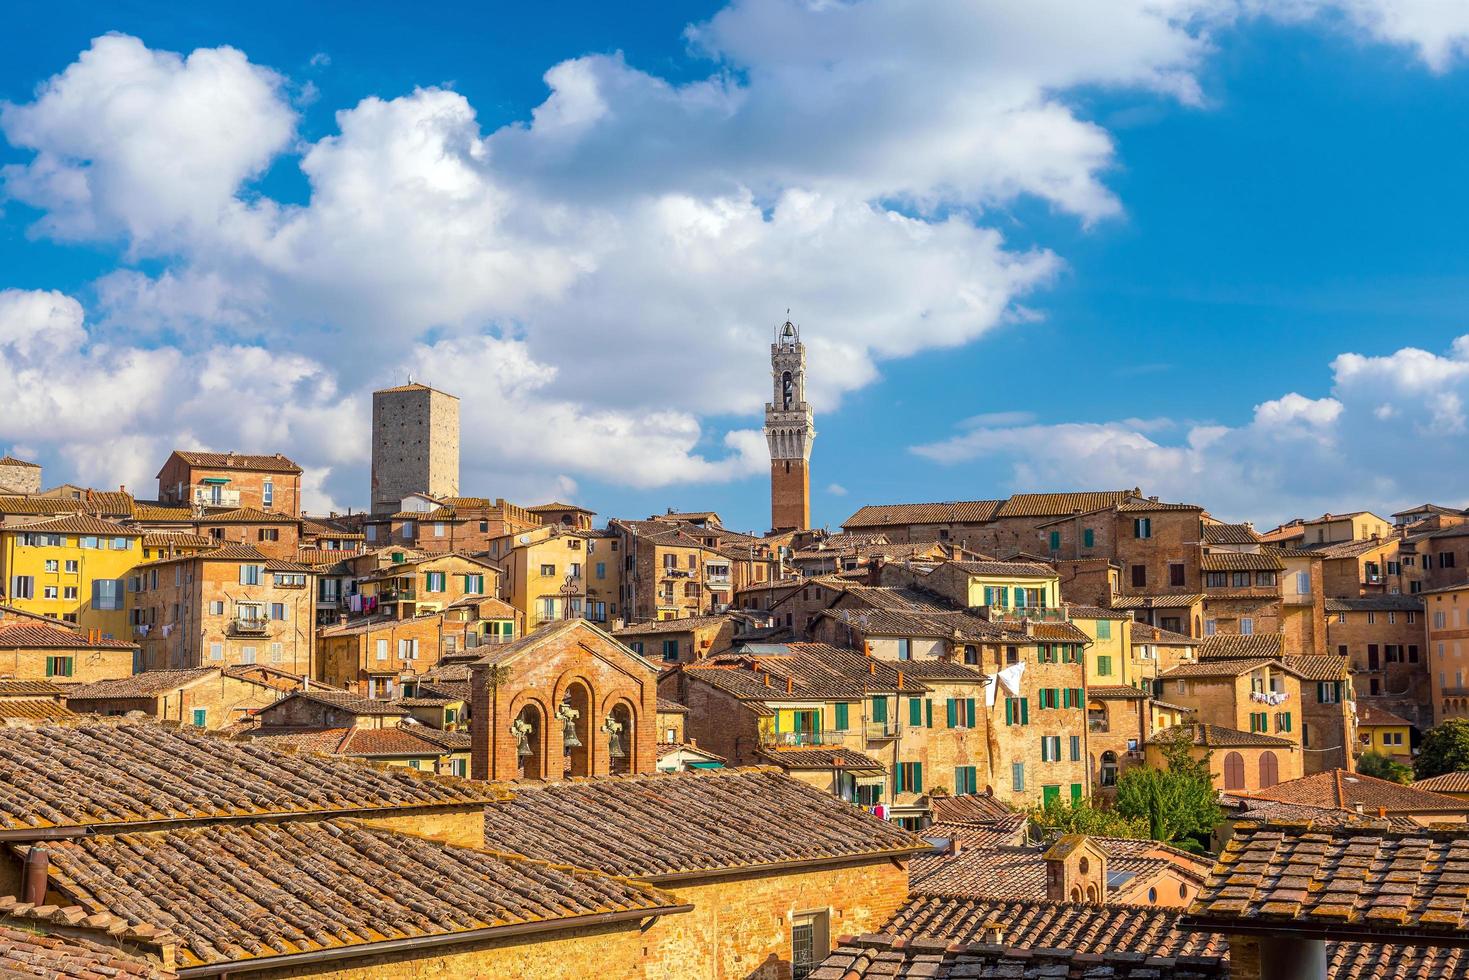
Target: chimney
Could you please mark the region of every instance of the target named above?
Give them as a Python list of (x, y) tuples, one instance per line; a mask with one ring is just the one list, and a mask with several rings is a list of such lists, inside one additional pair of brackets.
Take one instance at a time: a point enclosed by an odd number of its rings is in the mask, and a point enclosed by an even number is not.
[(47, 850), (41, 845), (32, 845), (27, 851), (24, 861), (21, 901), (37, 905), (44, 905), (48, 881), (49, 857)]
[(871, 586), (881, 586), (882, 572), (885, 562), (884, 556), (876, 556), (868, 561), (867, 580), (867, 584)]
[(998, 922), (990, 922), (985, 924), (981, 932), (981, 941), (987, 944), (1000, 946), (1004, 945), (1005, 935), (1004, 929), (1002, 924)]
[(963, 842), (960, 837), (955, 836), (950, 839), (949, 854), (953, 856), (959, 855), (963, 849)]
[(788, 676), (786, 679), (786, 690), (787, 694), (793, 694), (793, 678)]
[(1354, 806), (1355, 812), (1359, 815), (1364, 815), (1364, 804), (1361, 802), (1356, 802)]
[(875, 675), (877, 672), (875, 663), (869, 661), (868, 670), (870, 675)]
[(900, 669), (897, 673), (897, 684), (898, 688), (902, 689), (904, 682), (904, 677), (903, 673)]
[(768, 688), (771, 687), (771, 679), (769, 673), (763, 675), (763, 680), (764, 686)]

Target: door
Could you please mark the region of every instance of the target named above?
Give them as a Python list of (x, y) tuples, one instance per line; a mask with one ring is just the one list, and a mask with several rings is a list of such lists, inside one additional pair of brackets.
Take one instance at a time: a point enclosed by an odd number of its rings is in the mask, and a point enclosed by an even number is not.
[(1377, 644), (1368, 644), (1368, 664), (1369, 670), (1376, 670), (1380, 669), (1379, 654), (1379, 648)]
[(1043, 805), (1048, 806), (1054, 802), (1060, 801), (1061, 787), (1058, 785), (1047, 785), (1043, 787)]

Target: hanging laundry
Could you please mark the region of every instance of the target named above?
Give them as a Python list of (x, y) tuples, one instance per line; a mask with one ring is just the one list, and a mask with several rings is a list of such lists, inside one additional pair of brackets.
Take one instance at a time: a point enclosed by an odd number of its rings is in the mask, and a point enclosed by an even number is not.
[(1021, 693), (1021, 684), (1026, 663), (1022, 660), (999, 671), (997, 677), (1011, 696), (1018, 697)]

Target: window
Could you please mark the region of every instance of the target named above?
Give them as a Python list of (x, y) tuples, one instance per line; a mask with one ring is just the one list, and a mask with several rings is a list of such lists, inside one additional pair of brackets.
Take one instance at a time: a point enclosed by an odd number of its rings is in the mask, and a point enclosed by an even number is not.
[(464, 593), (472, 595), (480, 595), (484, 594), (484, 578), (483, 574), (464, 575)]
[(871, 700), (871, 713), (872, 721), (876, 724), (886, 724), (888, 716), (887, 709), (887, 699), (884, 697), (876, 697)]
[(43, 586), (43, 598), (48, 599), (54, 599), (58, 598), (58, 590), (56, 586)]
[(909, 792), (922, 794), (923, 790), (922, 773), (922, 764), (918, 762), (899, 762), (895, 774), (896, 782), (895, 793)]
[(261, 584), (263, 566), (257, 565), (243, 564), (239, 566), (239, 578), (240, 584), (249, 585), (257, 585)]
[(1061, 546), (1061, 533), (1058, 531), (1051, 531), (1049, 534), (1049, 548), (1053, 551), (1058, 551)]
[(223, 658), (223, 644), (219, 642), (211, 642), (209, 650), (210, 661), (221, 661)]
[(1012, 790), (1015, 792), (1023, 792), (1025, 789), (1025, 779), (1024, 764), (1020, 762), (1012, 763)]
[(438, 537), (444, 537), (445, 535), (446, 525), (442, 522), (435, 522), (433, 525), (433, 536)]
[(1041, 736), (1041, 761), (1046, 762), (1061, 762), (1061, 736)]
[(906, 638), (897, 638), (897, 659), (901, 661), (906, 661), (911, 659), (911, 640)]
[(1272, 751), (1266, 750), (1261, 755), (1259, 761), (1259, 784), (1262, 789), (1276, 785), (1279, 781), (1279, 775), (1278, 760)]
[(65, 586), (63, 589), (63, 598), (71, 600), (74, 600), (78, 598), (78, 586)]
[(1083, 546), (1086, 548), (1092, 548), (1094, 545), (1095, 534), (1093, 529), (1085, 529), (1083, 532)]
[(375, 641), (375, 659), (378, 661), (387, 661), (389, 654), (389, 640), (380, 638)]
[(1245, 788), (1244, 762), (1243, 757), (1239, 752), (1231, 751), (1225, 755), (1223, 764), (1224, 776), (1224, 790), (1241, 790)]
[(676, 639), (667, 639), (662, 642), (662, 657), (664, 661), (672, 662), (678, 660), (679, 656), (679, 641)]
[(595, 565), (595, 579), (602, 580), (606, 578), (606, 562), (597, 562)]
[(267, 508), (273, 506), (273, 482), (268, 479), (263, 482), (262, 489), (262, 505)]
[(835, 705), (835, 712), (834, 730), (839, 731), (847, 731), (849, 728), (849, 704), (840, 702)]
[(122, 579), (93, 579), (92, 602), (93, 608), (99, 610), (122, 610), (124, 589)]
[(1138, 518), (1134, 520), (1134, 537), (1140, 539), (1151, 538), (1151, 518)]
[(1137, 564), (1131, 566), (1131, 583), (1134, 588), (1142, 588), (1146, 586), (1147, 581), (1146, 566)]
[(1276, 714), (1275, 722), (1276, 732), (1292, 732), (1292, 715), (1288, 712), (1281, 712)]
[(1250, 573), (1246, 571), (1237, 571), (1232, 573), (1231, 578), (1231, 585), (1235, 588), (1247, 588), (1250, 584)]
[(1097, 639), (1110, 639), (1112, 634), (1111, 625), (1111, 621), (1106, 619), (1096, 620)]
[(225, 611), (225, 602), (222, 600), (214, 600), (209, 603), (208, 610), (210, 615), (219, 616), (224, 615)]
[(416, 524), (412, 521), (405, 521), (401, 529), (402, 537), (406, 540), (411, 540), (415, 538), (416, 534)]
[(1376, 623), (1376, 615), (1375, 611), (1367, 611), (1366, 618), (1367, 624), (1372, 625)]
[(430, 571), (425, 574), (425, 590), (430, 593), (442, 593), (446, 591), (446, 587), (447, 573), (440, 571)]
[(643, 643), (640, 641), (635, 641), (629, 644), (629, 646), (634, 652), (640, 655), (643, 653)]
[(279, 541), (279, 529), (275, 528), (263, 528), (258, 530), (258, 541)]
[(1005, 701), (1006, 725), (1028, 724), (1028, 697), (1006, 697)]
[(11, 585), (11, 599), (34, 599), (34, 576), (12, 576)]
[(367, 524), (365, 527), (365, 536), (367, 541), (372, 542), (377, 541), (377, 525)]
[(1070, 761), (1075, 762), (1081, 761), (1082, 753), (1081, 736), (1077, 735), (1071, 735), (1069, 739)]
[(978, 793), (977, 770), (976, 766), (957, 766), (955, 770), (955, 795), (972, 795)]
[(66, 573), (74, 574), (78, 572), (79, 568), (79, 564), (77, 560), (73, 559), (65, 561), (64, 569)]
[(45, 571), (49, 573), (55, 573), (59, 571), (59, 564), (58, 560), (52, 559), (45, 560)]
[(798, 915), (793, 919), (792, 929), (791, 980), (806, 980), (829, 953), (828, 929), (827, 924), (828, 912), (823, 911)]
[(1433, 615), (1433, 628), (1438, 629), (1444, 629), (1446, 624), (1446, 614), (1442, 611), (1435, 611)]
[(46, 659), (46, 677), (73, 677), (74, 660), (73, 656), (51, 656)]
[(1255, 575), (1255, 584), (1259, 587), (1274, 587), (1277, 583), (1275, 571), (1258, 571)]
[(99, 539), (94, 536), (84, 536), (79, 539), (79, 547), (83, 549), (98, 549), (99, 545)]
[(1206, 587), (1211, 588), (1220, 588), (1227, 587), (1228, 581), (1228, 572), (1211, 571), (1206, 573)]
[(1318, 702), (1324, 704), (1338, 703), (1340, 699), (1340, 682), (1317, 682), (1317, 689)]
[(540, 575), (544, 577), (554, 577), (556, 573), (556, 566), (553, 564), (542, 564), (540, 567)]
[(1171, 587), (1181, 587), (1185, 585), (1185, 567), (1183, 563), (1175, 562), (1169, 562), (1169, 581)]
[(1097, 672), (1099, 676), (1105, 677), (1112, 675), (1112, 657), (1109, 655), (1100, 655), (1096, 657)]
[(1248, 617), (1244, 617), (1240, 619), (1239, 627), (1240, 635), (1252, 635), (1254, 632), (1254, 626), (1253, 619)]
[(192, 710), (192, 722), (193, 726), (202, 728), (207, 726), (207, 708), (196, 708)]
[(257, 662), (256, 657), (256, 647), (252, 646), (246, 646), (241, 648), (241, 664), (254, 664)]

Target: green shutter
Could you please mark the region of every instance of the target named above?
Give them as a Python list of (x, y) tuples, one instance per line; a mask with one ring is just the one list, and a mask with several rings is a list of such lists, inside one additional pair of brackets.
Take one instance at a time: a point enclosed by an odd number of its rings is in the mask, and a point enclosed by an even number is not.
[(957, 727), (957, 715), (956, 700), (952, 698), (946, 700), (946, 721), (947, 727), (951, 729)]
[(1071, 708), (1071, 689), (1067, 688), (1063, 690), (1063, 707), (1067, 708)]
[(1073, 783), (1070, 788), (1071, 792), (1071, 800), (1074, 802), (1080, 802), (1083, 797), (1083, 786), (1079, 783)]
[(837, 703), (835, 706), (835, 726), (837, 731), (847, 731), (849, 724), (849, 715), (848, 711), (849, 705), (846, 703)]
[(47, 657), (46, 660), (46, 676), (49, 677), (55, 676), (54, 670), (55, 658)]
[(916, 698), (910, 698), (908, 703), (909, 705), (909, 723), (910, 727), (919, 727), (922, 723), (922, 707), (920, 699)]
[(894, 775), (894, 791), (895, 795), (904, 791), (904, 781), (905, 763), (898, 763)]
[(929, 728), (933, 728), (933, 703), (931, 699), (925, 699), (926, 717), (926, 726)]
[(1048, 805), (1059, 800), (1060, 792), (1060, 787), (1056, 785), (1043, 786), (1043, 805)]
[(967, 725), (972, 728), (976, 723), (976, 701), (973, 697), (966, 699), (966, 711)]
[(923, 789), (922, 762), (913, 764), (914, 773), (913, 778), (914, 784), (912, 791), (916, 793), (922, 793)]
[(1005, 698), (1005, 715), (1006, 725), (1014, 725), (1014, 703), (1013, 698)]
[(1020, 700), (1020, 720), (1021, 724), (1028, 724), (1028, 697), (1022, 697)]
[(872, 699), (872, 716), (874, 723), (881, 723), (885, 724), (887, 720), (887, 699), (884, 697), (877, 697)]
[(1050, 546), (1051, 550), (1059, 550), (1061, 541), (1061, 536), (1059, 531), (1052, 531), (1049, 536)]
[(1083, 532), (1084, 547), (1091, 548), (1094, 544), (1094, 529), (1085, 529)]

